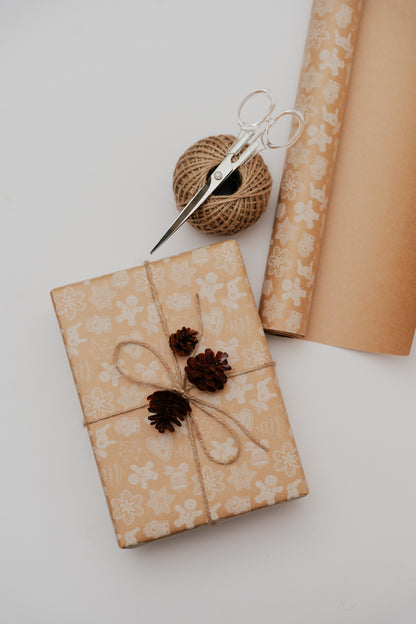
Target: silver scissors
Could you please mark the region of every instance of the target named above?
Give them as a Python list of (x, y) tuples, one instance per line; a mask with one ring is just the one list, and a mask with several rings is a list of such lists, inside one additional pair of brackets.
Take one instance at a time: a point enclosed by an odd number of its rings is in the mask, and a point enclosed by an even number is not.
[[(196, 193), (180, 213), (159, 241), (150, 252), (151, 254), (172, 236), (182, 225), (219, 186), (235, 171), (250, 159), (267, 147), (272, 149), (281, 148), (288, 148), (296, 143), (302, 134), (304, 123), (303, 115), (298, 110), (290, 109), (280, 111), (276, 116), (272, 115), (276, 106), (275, 99), (272, 93), (266, 89), (258, 89), (248, 94), (242, 101), (238, 110), (238, 123), (240, 127), (239, 135), (228, 150), (223, 160), (212, 172), (207, 181)], [(287, 142), (282, 144), (274, 144), (270, 138), (270, 131), (276, 122), (284, 116), (292, 116), (297, 123), (297, 129)], [(256, 121), (245, 121), (242, 117), (243, 110), (247, 103), (258, 94), (264, 94), (268, 102), (268, 107), (265, 113)]]

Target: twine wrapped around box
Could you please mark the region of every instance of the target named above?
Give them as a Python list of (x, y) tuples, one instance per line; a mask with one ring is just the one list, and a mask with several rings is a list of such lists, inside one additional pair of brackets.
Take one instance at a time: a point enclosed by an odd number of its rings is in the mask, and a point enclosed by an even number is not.
[[(192, 226), (199, 230), (209, 234), (222, 235), (232, 235), (243, 230), (252, 225), (258, 220), (267, 207), (272, 185), (272, 178), (261, 155), (257, 155), (243, 165), (222, 184), (202, 205), (189, 219)], [(197, 142), (185, 151), (176, 164), (173, 176), (173, 189), (178, 210), (182, 210), (195, 194), (206, 182), (208, 177), (212, 171), (223, 159), (228, 149), (236, 138), (231, 135), (220, 135), (207, 137)]]

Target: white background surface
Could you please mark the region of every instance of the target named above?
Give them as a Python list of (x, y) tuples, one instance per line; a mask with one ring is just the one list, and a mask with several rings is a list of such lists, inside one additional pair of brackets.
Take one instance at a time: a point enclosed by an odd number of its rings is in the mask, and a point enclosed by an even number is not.
[[(172, 623), (279, 622), (283, 624), (336, 624), (341, 623), (410, 624), (416, 622), (415, 574), (415, 470), (416, 410), (414, 390), (416, 351), (408, 358), (371, 355), (277, 337), (268, 338), (310, 488), (307, 498), (129, 551), (118, 550), (48, 292), (52, 287), (140, 264), (176, 213), (170, 181), (176, 160), (189, 145), (206, 135), (236, 132), (235, 111), (240, 100), (249, 90), (266, 85), (277, 94), (281, 106), (293, 106), (311, 2), (275, 0), (184, 2), (122, 0), (0, 1), (0, 136), (2, 392), (0, 547), (0, 620), (8, 624)], [(260, 293), (284, 154), (265, 154), (275, 180), (268, 211), (256, 225), (238, 236), (256, 300)], [(164, 248), (159, 258), (216, 241), (186, 226)]]

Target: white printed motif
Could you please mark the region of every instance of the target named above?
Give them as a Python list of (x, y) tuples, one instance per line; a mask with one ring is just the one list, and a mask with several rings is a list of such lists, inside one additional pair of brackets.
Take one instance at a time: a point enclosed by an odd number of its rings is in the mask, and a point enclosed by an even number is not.
[(226, 400), (231, 401), (236, 399), (240, 405), (245, 403), (245, 393), (253, 388), (252, 384), (247, 382), (247, 375), (241, 375), (236, 377), (228, 379), (227, 384), (227, 389)]
[(88, 301), (94, 304), (97, 310), (112, 309), (112, 300), (117, 294), (109, 288), (107, 284), (100, 286), (92, 286), (92, 294)]
[(296, 194), (302, 192), (304, 189), (304, 185), (301, 181), (301, 173), (288, 170), (283, 179), (281, 185), (280, 196), (283, 198), (287, 197), (288, 199), (292, 200), (295, 198)]
[(237, 337), (234, 336), (227, 341), (221, 340), (217, 340), (215, 343), (215, 349), (218, 351), (222, 351), (227, 353), (229, 357), (229, 361), (231, 361), (235, 364), (238, 359), (238, 353), (239, 341)]
[(268, 273), (277, 277), (281, 277), (284, 273), (292, 268), (292, 263), (289, 259), (289, 251), (287, 248), (283, 249), (276, 245), (269, 256), (268, 261), (267, 271)]
[(133, 464), (129, 468), (133, 471), (128, 477), (129, 483), (133, 485), (140, 485), (143, 489), (147, 489), (149, 480), (156, 480), (158, 477), (158, 473), (152, 470), (154, 463), (149, 461), (144, 465), (140, 466)]
[(179, 505), (175, 505), (175, 511), (179, 512), (179, 517), (174, 521), (174, 525), (179, 528), (183, 526), (188, 529), (195, 527), (195, 518), (201, 516), (203, 512), (200, 510), (196, 509), (197, 504), (194, 499), (189, 499), (185, 501), (183, 506)]
[(280, 223), (276, 233), (275, 238), (280, 241), (284, 246), (289, 240), (295, 240), (297, 227), (289, 222), (289, 220), (286, 216), (285, 220)]
[(300, 306), (302, 298), (306, 297), (306, 291), (300, 287), (300, 280), (297, 276), (293, 281), (289, 279), (283, 280), (282, 287), (285, 292), (282, 295), (283, 300), (292, 299), (293, 303), (296, 307)]
[(327, 159), (320, 156), (316, 156), (311, 166), (311, 173), (312, 177), (316, 180), (320, 180), (326, 174), (328, 163)]
[(142, 506), (143, 498), (137, 494), (133, 496), (129, 490), (123, 490), (120, 495), (120, 497), (116, 497), (111, 500), (111, 504), (113, 509), (113, 518), (122, 520), (127, 525), (131, 525), (136, 517), (143, 515), (144, 511)]
[(320, 73), (312, 64), (309, 69), (303, 73), (302, 78), (301, 87), (308, 93), (315, 88), (320, 86), (321, 77)]
[(303, 202), (297, 202), (294, 209), (296, 213), (295, 220), (296, 222), (305, 221), (308, 229), (312, 228), (315, 221), (319, 220), (319, 214), (315, 212), (312, 208), (313, 204), (312, 200), (308, 200), (306, 204)]
[(304, 266), (299, 258), (297, 261), (298, 275), (306, 278), (307, 280), (307, 287), (310, 287), (312, 284), (315, 276), (313, 270), (313, 261), (311, 261), (309, 265)]
[(124, 416), (117, 419), (114, 428), (117, 433), (127, 437), (133, 434), (139, 433), (141, 428), (140, 418), (133, 416)]
[(287, 500), (300, 497), (299, 496), (299, 492), (298, 487), (302, 481), (301, 479), (297, 479), (296, 481), (287, 485)]
[(107, 457), (108, 454), (106, 450), (111, 445), (117, 442), (109, 439), (107, 433), (110, 427), (110, 424), (107, 424), (95, 429), (95, 444), (93, 445), (94, 451), (97, 457), (103, 458)]
[(342, 28), (344, 28), (350, 24), (351, 22), (353, 12), (352, 8), (346, 5), (347, 4), (342, 4), (339, 10), (336, 15), (336, 21), (338, 26)]
[(272, 297), (268, 299), (265, 299), (262, 311), (262, 316), (266, 318), (268, 321), (272, 322), (276, 320), (282, 319), (284, 314), (285, 304), (279, 301), (276, 295), (272, 295)]
[(140, 527), (135, 527), (135, 528), (126, 532), (124, 538), (126, 547), (133, 546), (137, 545), (138, 542), (136, 534), (140, 531)]
[(269, 409), (268, 401), (271, 399), (276, 397), (278, 395), (276, 393), (270, 392), (268, 386), (271, 381), (270, 377), (262, 380), (257, 383), (257, 398), (251, 400), (251, 404), (257, 409), (258, 413), (265, 412)]
[[(248, 440), (245, 444), (245, 450), (251, 452), (251, 461), (250, 459), (251, 464), (257, 468), (261, 468), (269, 462), (269, 453), (252, 442)], [(268, 441), (262, 438), (261, 443), (267, 447), (268, 447)]]
[(170, 534), (169, 521), (164, 521), (153, 520), (147, 523), (144, 528), (144, 534), (149, 538), (154, 539), (158, 539), (162, 537), (168, 536)]
[(78, 346), (83, 343), (88, 341), (86, 338), (80, 338), (78, 331), (82, 324), (80, 322), (72, 326), (68, 327), (67, 332), (67, 345), (70, 352), (74, 355), (78, 355), (79, 353)]
[(98, 419), (115, 411), (114, 406), (112, 402), (113, 398), (113, 394), (110, 392), (105, 392), (99, 387), (95, 387), (92, 391), (90, 395), (85, 395), (82, 399), (84, 407), (84, 413), (87, 418)]
[(300, 139), (295, 145), (290, 148), (287, 158), (289, 163), (296, 167), (300, 166), (302, 164), (306, 164), (309, 159), (310, 150), (304, 146), (304, 145)]
[[(106, 383), (110, 382), (115, 387), (119, 385), (119, 380), (121, 376), (119, 372), (114, 364), (110, 364), (106, 362), (102, 362), (101, 366), (104, 370), (99, 373), (99, 378), (101, 382)], [(123, 365), (123, 360), (118, 361), (120, 367), (124, 366)]]
[(237, 491), (244, 489), (250, 489), (252, 480), (256, 473), (248, 468), (247, 462), (245, 462), (240, 465), (230, 465), (230, 471), (231, 473), (227, 480), (234, 486)]
[(175, 498), (175, 495), (169, 493), (166, 486), (164, 486), (158, 490), (150, 489), (150, 493), (149, 498), (146, 505), (151, 508), (156, 515), (164, 513), (168, 514), (170, 511), (170, 506), (172, 502)]
[[(143, 267), (134, 273), (135, 286), (136, 290), (140, 292), (149, 290), (149, 285), (145, 269)], [(166, 283), (164, 279), (165, 270), (161, 267), (156, 267), (152, 266), (152, 277), (156, 287), (158, 290), (162, 289), (166, 287)]]
[(209, 303), (214, 303), (216, 298), (216, 292), (224, 287), (222, 283), (217, 284), (218, 277), (216, 273), (210, 272), (205, 276), (205, 280), (202, 278), (197, 278), (196, 281), (199, 287), (199, 295), (201, 299), (206, 298)]
[(293, 333), (294, 333), (298, 332), (301, 326), (302, 316), (302, 314), (294, 310), (291, 310), (289, 315), (285, 322), (285, 327), (286, 331)]
[(255, 483), (256, 487), (260, 490), (259, 494), (255, 498), (256, 502), (261, 503), (265, 502), (269, 505), (273, 505), (275, 502), (276, 493), (277, 494), (283, 491), (283, 487), (277, 485), (277, 479), (275, 475), (268, 475), (263, 482), (259, 480)]
[(251, 510), (251, 504), (249, 496), (245, 497), (234, 496), (226, 502), (225, 507), (226, 511), (230, 513), (237, 515)]
[(54, 295), (54, 299), (56, 310), (58, 315), (61, 314), (69, 320), (74, 320), (78, 312), (86, 310), (85, 295), (82, 291), (76, 291), (71, 287), (66, 287), (63, 291)]
[(188, 487), (188, 480), (186, 474), (189, 470), (188, 463), (181, 463), (177, 468), (170, 466), (165, 466), (164, 471), (165, 475), (170, 476), (170, 486), (172, 490), (178, 491), (182, 491)]
[(305, 232), (302, 238), (298, 244), (298, 249), (302, 257), (306, 257), (310, 255), (314, 248), (315, 240), (316, 237), (313, 235)]
[(148, 335), (151, 335), (159, 332), (159, 318), (156, 306), (153, 302), (147, 306), (147, 317), (148, 315), (147, 321), (141, 321), (141, 325), (146, 331)]
[(115, 272), (112, 276), (112, 281), (113, 285), (117, 288), (122, 288), (126, 286), (129, 282), (130, 280), (128, 272), (125, 270), (120, 270), (122, 271)]
[(178, 288), (182, 286), (187, 286), (191, 285), (193, 276), (197, 270), (189, 264), (189, 262), (185, 260), (185, 261), (175, 263), (170, 270), (169, 274), (169, 278), (173, 280)]
[(226, 461), (231, 458), (236, 457), (237, 450), (235, 446), (233, 438), (227, 438), (225, 442), (212, 441), (213, 450), (211, 450), (211, 454), (214, 459), (218, 461)]
[(174, 293), (168, 297), (166, 302), (168, 308), (179, 312), (185, 310), (190, 310), (192, 307), (191, 299), (190, 295), (178, 293)]
[(327, 28), (327, 22), (324, 20), (321, 21), (317, 20), (312, 20), (309, 29), (307, 39), (307, 46), (314, 48), (320, 48), (322, 41), (328, 40), (330, 36)]
[(329, 104), (333, 104), (338, 100), (341, 88), (341, 84), (333, 80), (329, 80), (328, 84), (323, 90), (323, 94), (325, 101)]
[(236, 302), (240, 299), (247, 296), (247, 292), (240, 292), (238, 285), (241, 279), (240, 276), (227, 283), (227, 297), (223, 302), (225, 306), (228, 310), (237, 309), (239, 308), (239, 304)]
[(138, 298), (134, 295), (130, 295), (126, 297), (125, 302), (121, 301), (117, 301), (116, 305), (120, 310), (119, 316), (116, 316), (116, 321), (120, 323), (126, 320), (129, 326), (134, 326), (136, 323), (136, 315), (144, 309), (143, 306), (138, 306)]
[[(225, 488), (223, 481), (223, 473), (219, 470), (215, 470), (210, 466), (204, 466), (202, 469), (203, 480), (208, 500), (213, 501), (215, 497), (217, 492), (222, 492)], [(195, 474), (192, 478), (193, 483), (195, 484), (194, 493), (198, 495), (202, 495), (201, 485), (199, 479), (199, 475)]]
[(325, 129), (325, 124), (321, 123), (318, 127), (314, 125), (310, 125), (307, 130), (307, 133), (311, 138), (307, 140), (308, 145), (312, 145), (316, 144), (321, 152), (325, 152), (327, 144), (332, 143), (332, 138), (326, 134)]
[(276, 462), (275, 464), (275, 468), (278, 472), (282, 471), (286, 473), (287, 476), (292, 477), (296, 472), (300, 465), (299, 459), (293, 444), (289, 442), (285, 442), (280, 450), (273, 451), (273, 456)]
[(236, 247), (230, 242), (225, 242), (223, 246), (216, 252), (215, 267), (219, 269), (225, 269), (226, 273), (233, 274), (237, 266), (241, 265), (241, 259), (239, 255)]
[[(313, 95), (307, 96), (303, 94), (298, 97), (297, 103), (297, 108), (302, 112), (305, 122), (308, 122), (310, 117), (314, 117), (318, 111), (314, 104), (314, 99)], [(300, 141), (299, 142), (295, 145), (299, 145)]]
[(86, 328), (88, 332), (98, 335), (111, 332), (112, 326), (110, 317), (103, 317), (96, 315), (89, 318), (86, 322)]
[(336, 47), (334, 47), (331, 52), (325, 49), (321, 51), (320, 56), (322, 62), (320, 65), (320, 69), (323, 70), (327, 68), (332, 72), (332, 76), (337, 76), (339, 72), (339, 69), (345, 67), (345, 62), (341, 60), (338, 56), (338, 51)]

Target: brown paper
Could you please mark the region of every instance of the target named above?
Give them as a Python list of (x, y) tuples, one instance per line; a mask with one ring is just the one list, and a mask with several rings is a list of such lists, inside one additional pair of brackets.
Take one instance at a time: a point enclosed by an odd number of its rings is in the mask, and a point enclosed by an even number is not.
[(311, 340), (366, 351), (406, 355), (410, 352), (416, 321), (416, 6), (415, 0), (365, 0), (363, 8), (349, 92), (316, 285), (306, 338)]
[(315, 0), (312, 8), (296, 102), (296, 106), (304, 115), (305, 127), (301, 138), (287, 153), (266, 270), (260, 309), (260, 314), (264, 327), (267, 331), (289, 335), (305, 336), (323, 235), (326, 214), (331, 188), (337, 150), (359, 20), (361, 0)]
[[(164, 333), (144, 266), (53, 290), (52, 296), (84, 414), (119, 545), (124, 548), (196, 527), (208, 521), (187, 423), (171, 432), (160, 433), (149, 423), (146, 397), (154, 391), (129, 380), (114, 367), (113, 354), (118, 342), (132, 340), (148, 343), (174, 368), (173, 356)], [(199, 459), (211, 517), (216, 520), (305, 495), (308, 490), (273, 366), (228, 379), (224, 389), (215, 393), (201, 392), (194, 387), (189, 393), (211, 404), (214, 415), (216, 407), (232, 415), (259, 441), (269, 448), (267, 452), (258, 446), (230, 421), (240, 441), (240, 454), (234, 462), (224, 465), (208, 459), (197, 441)], [(271, 359), (239, 249), (236, 241), (227, 241), (151, 263), (153, 279), (170, 333), (184, 326), (199, 329), (195, 295), (199, 293), (204, 335), (197, 350), (209, 349), (227, 351), (233, 372), (260, 367)], [(172, 383), (160, 360), (143, 347), (129, 345), (120, 355), (119, 365), (132, 377), (170, 387)], [(218, 422), (192, 404), (192, 417), (199, 425), (206, 445), (214, 459), (225, 461), (236, 454), (236, 439)], [(179, 358), (182, 371), (187, 358)], [(101, 420), (122, 410), (127, 412)]]
[[(367, 351), (405, 355), (410, 352), (416, 321), (416, 178), (415, 173), (416, 151), (416, 2), (412, 0), (366, 0), (363, 5), (333, 182), (306, 338), (314, 341)], [(263, 320), (266, 331), (281, 333), (277, 321), (264, 316), (267, 301), (263, 301)], [(335, 4), (315, 2), (314, 7)]]

